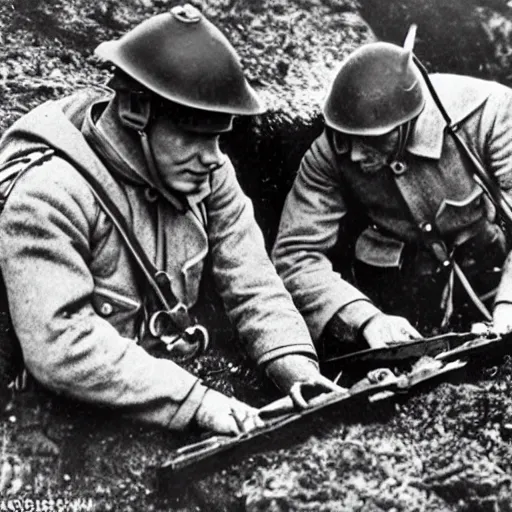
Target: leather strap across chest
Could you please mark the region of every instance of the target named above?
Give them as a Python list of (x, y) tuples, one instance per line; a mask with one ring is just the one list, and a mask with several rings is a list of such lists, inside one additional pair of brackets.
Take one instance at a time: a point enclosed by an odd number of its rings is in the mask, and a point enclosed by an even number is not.
[[(197, 344), (197, 348), (191, 351), (194, 355), (200, 350), (204, 350), (208, 344), (208, 334), (205, 328), (196, 323), (194, 319), (189, 315), (188, 308), (177, 299), (173, 292), (169, 278), (165, 272), (157, 269), (150, 259), (127, 223), (119, 208), (107, 193), (99, 180), (85, 166), (81, 165), (64, 152), (46, 147), (31, 154), (9, 162), (0, 171), (0, 211), (17, 181), (23, 173), (34, 166), (39, 165), (55, 156), (72, 162), (74, 167), (87, 182), (95, 198), (103, 211), (112, 222), (148, 285), (160, 309), (155, 313), (150, 321), (151, 334), (162, 339), (168, 346), (169, 351), (171, 344), (181, 343), (184, 339), (186, 344)], [(170, 328), (177, 334), (168, 339), (166, 332)], [(184, 347), (183, 351), (187, 351), (190, 347)]]
[(441, 302), (441, 307), (445, 311), (442, 326), (446, 325), (450, 319), (453, 312), (453, 292), (455, 275), (470, 299), (487, 321), (492, 321), (492, 315), (474, 290), (464, 273), (454, 258), (455, 249), (467, 240), (469, 231), (463, 232), (457, 237), (449, 250), (446, 245), (434, 222), (433, 215), (427, 215), (428, 209), (421, 190), (414, 181), (413, 172), (407, 172), (407, 165), (399, 166), (400, 172), (393, 170), (396, 185), (416, 224), (421, 242), (440, 264), (443, 269), (448, 270), (447, 281)]

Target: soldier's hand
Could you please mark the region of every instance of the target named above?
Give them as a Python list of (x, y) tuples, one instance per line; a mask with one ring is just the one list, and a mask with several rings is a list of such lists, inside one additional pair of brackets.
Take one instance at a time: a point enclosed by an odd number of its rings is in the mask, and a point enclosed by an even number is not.
[(320, 374), (318, 366), (313, 360), (306, 356), (297, 354), (291, 354), (283, 356), (268, 363), (266, 370), (267, 374), (272, 380), (284, 393), (288, 394), (296, 383), (300, 382), (302, 383), (307, 382), (309, 387), (315, 386), (319, 391), (342, 391), (343, 389), (335, 384), (330, 380)]
[(492, 331), (493, 331), (499, 334), (508, 333), (506, 332), (512, 331), (512, 304), (508, 303), (498, 303), (495, 308), (493, 314), (493, 318)]
[(381, 348), (389, 345), (393, 343), (407, 342), (417, 338), (421, 338), (420, 333), (411, 325), (407, 319), (399, 316), (387, 315), (383, 313), (379, 313), (370, 320), (361, 333), (371, 348)]
[(258, 410), (248, 405), (233, 398), (230, 398), (210, 388), (206, 393), (199, 408), (196, 413), (195, 417), (199, 426), (207, 430), (220, 434), (231, 435), (235, 435), (252, 430), (255, 428), (263, 426), (263, 422), (258, 415)]

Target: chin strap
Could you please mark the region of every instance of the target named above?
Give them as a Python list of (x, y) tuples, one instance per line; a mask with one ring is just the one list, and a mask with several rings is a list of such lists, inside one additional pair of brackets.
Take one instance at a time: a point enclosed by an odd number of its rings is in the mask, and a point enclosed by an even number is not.
[[(152, 336), (158, 338), (165, 344), (168, 351), (176, 354), (184, 360), (192, 357), (206, 350), (209, 342), (209, 336), (205, 327), (199, 324), (190, 314), (186, 305), (181, 302), (173, 293), (171, 279), (165, 271), (159, 270), (154, 266), (134, 235), (125, 223), (119, 219), (121, 215), (99, 189), (95, 187), (96, 195), (103, 208), (111, 212), (110, 216), (116, 226), (127, 243), (130, 250), (142, 271), (151, 290), (153, 299), (149, 301), (153, 312), (148, 322), (148, 328)], [(151, 96), (149, 92), (126, 90), (118, 90), (118, 113), (121, 123), (128, 128), (137, 132), (140, 138), (142, 150), (151, 179), (158, 193), (176, 207), (179, 211), (183, 211), (183, 205), (174, 198), (166, 190), (158, 173), (150, 143), (146, 131), (148, 125), (151, 118)]]
[(151, 96), (149, 92), (145, 91), (139, 91), (122, 89), (117, 91), (118, 101), (118, 113), (121, 123), (128, 128), (138, 132), (143, 131), (147, 128), (151, 117)]
[(398, 127), (398, 133), (399, 137), (397, 147), (397, 149), (393, 158), (389, 164), (394, 174), (401, 174), (406, 171), (407, 167), (403, 160), (403, 156), (408, 140), (411, 131), (412, 121), (408, 121)]
[(145, 91), (141, 91), (125, 90), (123, 89), (118, 91), (118, 113), (121, 123), (126, 127), (137, 132), (139, 136), (142, 150), (145, 161), (155, 192), (163, 197), (181, 212), (185, 212), (186, 201), (179, 197), (175, 197), (169, 193), (166, 187), (163, 183), (156, 167), (154, 156), (147, 133), (147, 129), (152, 115), (151, 104), (151, 94)]

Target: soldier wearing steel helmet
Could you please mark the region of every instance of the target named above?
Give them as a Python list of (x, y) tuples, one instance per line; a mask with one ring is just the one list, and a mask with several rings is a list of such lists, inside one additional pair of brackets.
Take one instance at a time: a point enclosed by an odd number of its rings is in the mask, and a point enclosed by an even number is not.
[[(153, 357), (145, 349), (161, 342), (177, 356), (193, 354), (208, 343), (205, 326), (188, 322), (201, 293), (200, 282), (209, 269), (227, 312), (250, 356), (285, 393), (298, 381), (310, 381), (329, 388), (336, 387), (318, 373), (315, 350), (307, 329), (266, 254), (262, 235), (254, 219), (251, 203), (239, 187), (231, 161), (219, 149), (219, 135), (231, 129), (233, 116), (262, 114), (263, 104), (244, 77), (238, 57), (222, 33), (195, 8), (186, 5), (148, 19), (117, 40), (100, 44), (95, 53), (116, 67), (108, 87), (82, 91), (63, 99), (42, 104), (13, 125), (0, 141), (0, 159), (17, 177), (0, 218), (0, 264), (6, 287), (12, 319), (28, 372), (49, 389), (91, 403), (116, 408), (142, 421), (174, 429), (185, 429), (192, 423), (219, 433), (237, 433), (261, 424), (254, 408), (206, 387), (199, 379), (168, 358)], [(147, 267), (158, 269), (156, 285), (147, 296)], [(168, 310), (158, 310), (153, 296), (177, 304)], [(113, 203), (123, 218), (106, 215)], [(129, 248), (139, 245), (148, 261)], [(89, 181), (101, 184), (97, 191)]]
[[(494, 323), (494, 329), (507, 332), (512, 326), (512, 294), (510, 263), (505, 263), (507, 250), (504, 233), (497, 216), (495, 206), (475, 181), (472, 161), (448, 133), (441, 109), (449, 113), (454, 131), (465, 141), (502, 193), (509, 194), (512, 183), (512, 90), (497, 83), (451, 74), (428, 74), (413, 55), (410, 40), (404, 48), (383, 41), (365, 45), (356, 50), (343, 62), (332, 84), (324, 106), (325, 129), (305, 154), (285, 204), (272, 258), (294, 301), (305, 318), (315, 343), (329, 343), (333, 349), (350, 350), (363, 346), (380, 347), (420, 336), (419, 332), (484, 320)], [(343, 251), (347, 250), (350, 227), (361, 223), (348, 264), (341, 265)]]

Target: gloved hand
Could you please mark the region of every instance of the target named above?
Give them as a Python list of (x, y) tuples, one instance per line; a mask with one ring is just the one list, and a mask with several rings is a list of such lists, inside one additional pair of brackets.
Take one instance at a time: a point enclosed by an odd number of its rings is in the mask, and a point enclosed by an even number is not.
[(297, 354), (283, 356), (269, 362), (265, 370), (267, 375), (278, 387), (282, 391), (288, 395), (293, 385), (299, 382), (307, 382), (310, 387), (318, 388), (319, 391), (343, 391), (343, 389), (321, 374), (315, 361), (306, 356)]
[(362, 334), (371, 348), (381, 348), (393, 343), (410, 341), (416, 338), (421, 338), (420, 333), (411, 325), (407, 319), (399, 316), (387, 315), (383, 313), (378, 313), (370, 319), (366, 326), (362, 329)]
[(249, 431), (264, 425), (263, 421), (258, 417), (258, 410), (234, 398), (230, 398), (212, 389), (208, 389), (195, 415), (196, 422), (202, 428), (219, 434), (234, 435)]
[(499, 334), (508, 333), (506, 332), (512, 331), (512, 304), (510, 303), (500, 302), (495, 306), (493, 314), (493, 323), (491, 329), (495, 332)]

